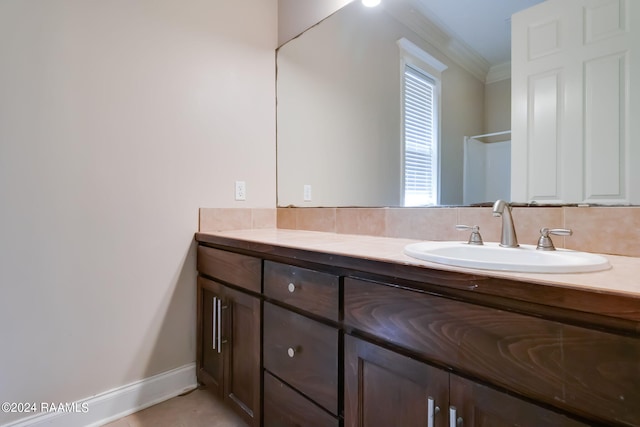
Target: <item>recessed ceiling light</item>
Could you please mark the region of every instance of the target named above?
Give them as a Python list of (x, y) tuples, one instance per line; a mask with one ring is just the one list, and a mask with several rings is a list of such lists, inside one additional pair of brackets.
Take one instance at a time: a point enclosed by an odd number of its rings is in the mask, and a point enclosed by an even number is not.
[(380, 4), (381, 0), (362, 0), (362, 4), (365, 6), (370, 7), (374, 7)]

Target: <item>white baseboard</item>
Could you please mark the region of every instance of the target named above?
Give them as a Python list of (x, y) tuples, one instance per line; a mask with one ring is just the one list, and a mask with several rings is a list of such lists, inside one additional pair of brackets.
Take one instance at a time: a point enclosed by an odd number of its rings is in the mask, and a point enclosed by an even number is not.
[(1, 426), (4, 427), (97, 427), (171, 398), (197, 387), (195, 362), (163, 373), (72, 403), (70, 412), (57, 412), (41, 413)]

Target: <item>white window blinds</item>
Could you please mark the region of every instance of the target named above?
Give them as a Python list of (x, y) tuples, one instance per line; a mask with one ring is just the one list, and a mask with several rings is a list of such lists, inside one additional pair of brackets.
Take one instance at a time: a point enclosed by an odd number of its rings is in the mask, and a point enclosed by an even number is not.
[(403, 83), (403, 117), (404, 147), (404, 206), (416, 206), (437, 204), (437, 181), (438, 171), (436, 115), (436, 82), (424, 73), (410, 65), (405, 64)]

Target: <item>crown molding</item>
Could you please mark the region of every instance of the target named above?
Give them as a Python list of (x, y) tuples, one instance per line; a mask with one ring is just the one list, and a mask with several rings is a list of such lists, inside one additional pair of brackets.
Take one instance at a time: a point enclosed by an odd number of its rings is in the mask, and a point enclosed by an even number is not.
[(511, 78), (511, 60), (503, 63), (496, 65), (490, 68), (486, 78), (486, 84), (493, 83)]
[(444, 30), (434, 22), (418, 11), (399, 2), (386, 2), (384, 6), (385, 11), (398, 21), (406, 26), (413, 31), (424, 40), (471, 74), (483, 83), (486, 81), (490, 68), (489, 63), (465, 43), (455, 38)]

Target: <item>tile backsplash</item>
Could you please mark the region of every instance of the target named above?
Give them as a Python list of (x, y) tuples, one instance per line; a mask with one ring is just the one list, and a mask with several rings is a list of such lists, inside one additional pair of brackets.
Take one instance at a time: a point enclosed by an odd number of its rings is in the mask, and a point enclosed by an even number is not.
[[(492, 216), (492, 207), (442, 207), (438, 208), (277, 208), (277, 228), (322, 231), (350, 234), (359, 234), (427, 240), (466, 240), (470, 232), (455, 230), (455, 224), (478, 225), (484, 241), (500, 241), (501, 219)], [(640, 257), (640, 207), (629, 207), (515, 207), (512, 212), (519, 242), (523, 244), (537, 244), (541, 227), (556, 228), (569, 228), (573, 230), (573, 236), (552, 236), (556, 247), (592, 252)]]
[(243, 229), (272, 228), (276, 228), (276, 209), (244, 208), (200, 208), (199, 213), (199, 231), (208, 232), (234, 230)]
[[(455, 224), (478, 225), (484, 241), (496, 241), (500, 240), (501, 219), (493, 217), (491, 207), (441, 207), (437, 208), (277, 208), (269, 209), (233, 208), (200, 208), (200, 231), (207, 232), (256, 228), (275, 228), (320, 231), (344, 234), (355, 234), (428, 240), (467, 240), (469, 231), (459, 231), (455, 229)], [(537, 244), (540, 227), (573, 229), (573, 235), (567, 237), (553, 236), (555, 247), (600, 253), (640, 257), (640, 207), (515, 207), (512, 212), (520, 244)]]

